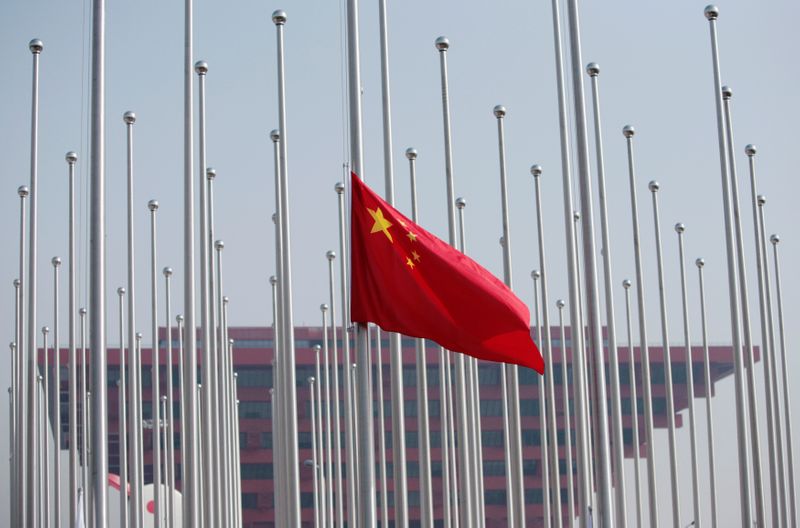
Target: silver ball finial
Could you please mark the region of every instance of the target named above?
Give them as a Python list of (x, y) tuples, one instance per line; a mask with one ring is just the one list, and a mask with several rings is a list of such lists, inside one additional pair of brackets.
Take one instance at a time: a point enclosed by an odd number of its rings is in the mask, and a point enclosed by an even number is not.
[(13, 281), (13, 285), (16, 289), (17, 288), (21, 286), (21, 282), (20, 279), (16, 278)]
[(493, 113), (496, 118), (501, 118), (505, 117), (506, 113), (506, 109), (504, 106), (500, 105), (496, 105), (493, 109)]
[(70, 151), (66, 153), (65, 157), (66, 161), (70, 164), (73, 164), (77, 162), (78, 157), (77, 153), (73, 151)]
[(757, 198), (757, 203), (760, 207), (761, 206), (765, 205), (766, 201), (766, 199), (765, 195), (758, 195)]
[(223, 296), (223, 304), (227, 304), (231, 301), (230, 300), (228, 296)]
[(329, 306), (325, 303), (324, 303), (320, 305), (320, 308), (321, 312), (327, 312), (329, 308)]
[(315, 382), (315, 378), (312, 376), (307, 378), (307, 382), (309, 385), (313, 385)]
[(632, 284), (631, 280), (627, 279), (624, 279), (622, 283), (623, 288), (627, 290), (628, 289), (632, 286)]
[(534, 280), (538, 280), (541, 276), (541, 274), (539, 270), (534, 270), (531, 272), (531, 276)]
[(274, 129), (269, 132), (270, 139), (274, 142), (278, 142), (280, 139), (280, 133), (278, 129)]
[(657, 181), (653, 180), (649, 182), (648, 187), (649, 190), (654, 193), (659, 191), (660, 187), (660, 185)]
[(195, 72), (199, 75), (206, 75), (208, 71), (208, 66), (207, 62), (201, 60), (196, 62), (194, 66)]
[(135, 335), (135, 339), (139, 341), (141, 341), (143, 338), (143, 334), (141, 332), (137, 332)]
[(435, 44), (436, 49), (440, 51), (445, 51), (449, 49), (449, 44), (450, 46), (449, 40), (447, 37), (441, 36), (436, 39)]
[(57, 268), (58, 266), (59, 268), (62, 262), (61, 258), (57, 256), (54, 256), (51, 260), (52, 265)]
[(272, 20), (275, 25), (284, 25), (287, 20), (287, 15), (285, 11), (281, 10), (275, 10), (272, 15)]
[(84, 316), (87, 314), (87, 309), (85, 308), (80, 308), (79, 311), (79, 315)]
[(18, 188), (18, 195), (22, 198), (27, 197), (29, 194), (29, 189), (27, 186), (23, 185), (19, 187)]
[(578, 221), (581, 219), (581, 215), (580, 212), (576, 211), (573, 211), (573, 219), (574, 221)]
[(466, 200), (462, 197), (458, 197), (455, 202), (456, 207), (460, 210), (463, 210), (466, 206)]
[(535, 164), (530, 167), (530, 171), (532, 175), (536, 178), (537, 178), (541, 175), (543, 171), (542, 166), (538, 164)]
[(780, 236), (777, 234), (772, 234), (770, 237), (770, 241), (773, 245), (777, 245), (780, 241)]
[(129, 124), (130, 125), (134, 124), (136, 121), (136, 114), (132, 111), (126, 111), (123, 115), (123, 120), (125, 124)]
[(594, 77), (600, 74), (600, 68), (598, 64), (594, 62), (590, 62), (586, 67), (586, 72), (587, 72), (589, 76)]
[(157, 200), (150, 200), (148, 203), (148, 208), (151, 212), (155, 212), (159, 208), (159, 204)]
[(721, 89), (723, 100), (728, 100), (732, 98), (732, 90), (729, 86), (725, 85), (723, 85)]
[(705, 264), (705, 260), (702, 258), (697, 258), (695, 261), (695, 265), (700, 269), (702, 269), (703, 268)]
[(29, 47), (30, 51), (34, 54), (39, 54), (42, 52), (43, 48), (43, 42), (39, 39), (34, 39), (29, 42)]
[(500, 237), (499, 238), (499, 244), (501, 247), (505, 247), (505, 238), (506, 237), (502, 236)]
[(622, 132), (625, 138), (632, 138), (635, 134), (635, 128), (631, 125), (625, 125), (622, 130)]
[(225, 245), (223, 240), (217, 240), (216, 242), (215, 240), (214, 246), (217, 251), (220, 251), (224, 249)]
[(676, 232), (676, 233), (681, 234), (685, 233), (686, 225), (680, 222), (675, 224), (674, 228)]
[(756, 155), (757, 151), (757, 147), (753, 144), (749, 144), (745, 146), (745, 152), (748, 157), (752, 157)]
[(559, 299), (556, 301), (556, 305), (559, 310), (564, 308), (566, 305), (565, 301), (563, 299)]
[(333, 261), (336, 257), (336, 253), (332, 250), (328, 250), (326, 253), (326, 257), (329, 261)]
[(273, 213), (271, 217), (273, 224), (277, 224), (278, 218), (277, 213)]
[(273, 275), (269, 277), (269, 281), (272, 286), (275, 286), (277, 283), (277, 277), (274, 275)]
[(51, 329), (47, 326), (43, 326), (41, 330), (42, 334), (46, 335), (49, 334), (50, 330)]
[(183, 323), (184, 319), (184, 317), (182, 314), (178, 314), (176, 317), (176, 321), (179, 325)]
[[(12, 351), (15, 350), (16, 350), (16, 343), (14, 342), (10, 342), (9, 346)], [(9, 391), (11, 391), (11, 389), (9, 386)]]
[(123, 287), (118, 287), (117, 289), (117, 293), (120, 297), (126, 294), (126, 289)]
[(418, 153), (416, 149), (411, 147), (406, 149), (405, 154), (406, 158), (410, 160), (416, 160)]
[(208, 180), (214, 180), (216, 176), (216, 171), (214, 168), (210, 167), (206, 169), (206, 176)]
[(173, 270), (171, 267), (167, 266), (168, 267), (164, 267), (162, 271), (163, 275), (168, 278), (172, 276), (173, 274)]
[(345, 189), (345, 185), (341, 182), (337, 182), (334, 187), (336, 194), (340, 194), (344, 193)]
[(719, 8), (714, 5), (709, 5), (704, 8), (704, 13), (705, 17), (709, 20), (717, 20), (719, 13)]

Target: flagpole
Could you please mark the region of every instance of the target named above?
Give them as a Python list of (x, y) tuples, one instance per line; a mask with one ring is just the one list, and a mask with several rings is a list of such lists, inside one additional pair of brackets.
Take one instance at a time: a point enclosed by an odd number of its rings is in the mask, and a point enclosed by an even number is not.
[(548, 424), (550, 435), (549, 441), (551, 448), (550, 455), (553, 472), (550, 486), (559, 492), (553, 494), (555, 513), (555, 520), (558, 526), (563, 526), (560, 486), (558, 436), (554, 372), (552, 368), (553, 362), (551, 327), (549, 312), (549, 300), (547, 284), (547, 272), (540, 179), (543, 168), (539, 165), (533, 165), (530, 170), (534, 180), (540, 272), (542, 281), (541, 294), (542, 317), (544, 332), (537, 337), (544, 340), (545, 356), (545, 362), (552, 367), (545, 370), (545, 377), (546, 399), (540, 400), (540, 408), (543, 402), (547, 402)]
[(717, 503), (715, 457), (714, 440), (713, 417), (711, 402), (711, 393), (712, 389), (710, 372), (711, 366), (709, 356), (709, 350), (707, 330), (706, 310), (704, 280), (703, 269), (705, 265), (705, 261), (701, 258), (697, 258), (695, 262), (698, 269), (700, 304), (704, 361), (704, 375), (706, 407), (709, 461), (709, 481), (711, 506), (711, 515), (712, 519), (711, 528), (717, 528)]
[[(69, 264), (68, 287), (68, 311), (69, 365), (68, 371), (69, 383), (69, 463), (70, 497), (68, 518), (71, 526), (77, 524), (78, 498), (78, 445), (77, 422), (78, 418), (77, 391), (77, 355), (75, 329), (76, 294), (75, 227), (75, 165), (77, 161), (77, 154), (70, 150), (65, 156), (68, 166), (68, 258)], [(23, 350), (20, 345), (19, 350)]]
[(161, 528), (161, 517), (164, 506), (161, 495), (162, 477), (161, 473), (160, 416), (160, 380), (159, 376), (160, 364), (157, 315), (157, 282), (156, 221), (156, 215), (159, 205), (156, 200), (150, 200), (147, 205), (150, 212), (150, 224), (151, 258), (150, 262), (151, 280), (151, 336), (152, 341), (151, 350), (152, 407), (153, 433), (153, 472), (154, 494), (154, 524), (155, 528)]
[[(538, 385), (538, 396), (540, 429), (541, 483), (543, 494), (543, 524), (545, 528), (553, 526), (562, 526), (561, 519), (554, 521), (558, 508), (553, 504), (556, 500), (555, 493), (551, 493), (551, 473), (555, 475), (554, 481), (560, 481), (558, 465), (554, 465), (551, 472), (549, 451), (551, 444), (548, 419), (549, 406), (545, 407), (547, 396), (545, 386), (546, 381), (540, 378)], [(542, 328), (540, 321), (539, 294), (538, 282), (542, 273), (538, 270), (532, 270), (531, 275), (533, 282), (533, 316), (536, 339), (541, 342)], [(547, 371), (552, 371), (552, 363), (545, 360), (546, 364), (551, 366)]]
[[(573, 461), (569, 405), (570, 398), (569, 393), (568, 362), (566, 348), (566, 340), (563, 314), (563, 310), (566, 304), (562, 299), (557, 299), (556, 304), (558, 311), (561, 351), (561, 367), (562, 377), (561, 381), (563, 393), (562, 398), (564, 422), (564, 437), (567, 483), (567, 493), (568, 513), (565, 524), (570, 528), (574, 527), (575, 507), (573, 473)], [(552, 364), (550, 368), (554, 368)]]
[(177, 366), (179, 374), (180, 414), (179, 414), (181, 423), (180, 450), (182, 462), (181, 467), (182, 499), (185, 488), (185, 467), (184, 460), (186, 446), (184, 433), (186, 425), (185, 421), (186, 411), (186, 403), (184, 399), (185, 391), (185, 387), (183, 371), (184, 357), (184, 347), (183, 328), (184, 316), (181, 314), (176, 314), (176, 322), (178, 342), (178, 359)]
[(696, 425), (694, 400), (695, 396), (694, 389), (693, 360), (689, 324), (688, 297), (686, 280), (683, 235), (685, 231), (685, 225), (681, 223), (676, 223), (675, 228), (678, 238), (681, 284), (684, 336), (686, 355), (686, 370), (687, 400), (689, 415), (692, 479), (692, 490), (694, 522), (700, 525), (700, 506), (699, 473), (697, 450)]
[(323, 334), (324, 370), (325, 375), (324, 380), (325, 410), (325, 447), (324, 447), (327, 464), (325, 473), (328, 477), (329, 484), (325, 492), (325, 498), (326, 502), (325, 507), (327, 517), (326, 524), (333, 528), (334, 524), (334, 508), (333, 503), (334, 485), (333, 466), (331, 404), (331, 374), (329, 348), (328, 315), (329, 305), (324, 303), (319, 306), (322, 314)]
[(56, 527), (60, 527), (60, 511), (61, 507), (60, 492), (61, 468), (60, 463), (61, 427), (60, 404), (60, 389), (61, 385), (60, 366), (59, 334), (58, 330), (59, 326), (58, 309), (59, 301), (58, 270), (61, 264), (61, 259), (57, 256), (50, 259), (53, 267), (54, 286), (53, 293), (53, 393), (52, 401), (53, 415), (54, 445), (53, 476), (54, 480), (53, 489), (53, 520)]
[[(15, 489), (17, 476), (16, 467), (18, 462), (16, 454), (15, 436), (17, 431), (16, 422), (17, 417), (15, 409), (16, 369), (16, 342), (12, 341), (9, 346), (12, 359), (12, 372), (14, 372), (12, 379), (13, 385), (8, 388), (9, 400), (9, 459), (11, 474), (11, 480), (12, 488), (10, 491), (10, 503), (11, 509), (9, 518), (12, 524), (18, 522), (16, 507), (17, 493)], [(18, 295), (18, 291), (15, 300), (15, 306), (19, 306)], [(16, 324), (19, 320), (15, 320), (15, 326)]]
[(444, 426), (448, 429), (447, 442), (442, 446), (448, 450), (449, 468), (449, 483), (450, 481), (448, 500), (452, 501), (450, 506), (453, 526), (456, 528), (460, 526), (459, 495), (459, 488), (457, 472), (457, 461), (455, 449), (455, 433), (454, 414), (452, 390), (452, 373), (450, 357), (448, 352), (442, 347), (440, 347), (440, 360), (444, 367), (443, 374), (444, 378), (443, 387), (443, 398), (444, 404), (447, 410), (446, 415), (447, 419), (443, 420)]
[(751, 526), (753, 522), (750, 500), (752, 496), (749, 477), (749, 444), (747, 424), (747, 395), (745, 391), (744, 366), (740, 320), (739, 293), (737, 288), (738, 274), (735, 258), (735, 236), (733, 232), (731, 199), (730, 195), (728, 173), (728, 147), (722, 98), (720, 69), (716, 27), (716, 21), (719, 15), (719, 10), (716, 6), (710, 5), (704, 9), (704, 14), (709, 23), (714, 84), (714, 96), (716, 113), (722, 188), (728, 276), (729, 302), (731, 314), (732, 341), (734, 353), (735, 387), (737, 422), (737, 435), (740, 489), (740, 505), (743, 525)]
[[(160, 437), (160, 441), (166, 444), (167, 440), (167, 433), (168, 425), (166, 422), (167, 412), (166, 408), (167, 400), (166, 394), (160, 397), (160, 414), (162, 417), (161, 422), (158, 427)], [(158, 521), (163, 521), (162, 526), (169, 526), (170, 522), (170, 513), (166, 503), (169, 501), (165, 501), (165, 506), (162, 510), (162, 518)], [(163, 475), (167, 474), (167, 458), (166, 454), (160, 459), (163, 462), (161, 470)]]
[(118, 287), (117, 291), (119, 302), (119, 352), (120, 374), (117, 384), (119, 413), (118, 418), (119, 453), (120, 475), (120, 528), (129, 528), (129, 519), (128, 496), (127, 492), (128, 480), (127, 441), (127, 432), (126, 421), (127, 417), (126, 400), (126, 387), (125, 344), (124, 335), (125, 331), (124, 322), (124, 299), (126, 292), (125, 287)]
[(80, 321), (81, 359), (81, 417), (82, 421), (81, 436), (81, 443), (82, 481), (81, 486), (84, 493), (84, 518), (88, 523), (90, 519), (91, 497), (89, 482), (90, 473), (89, 472), (90, 467), (89, 450), (89, 420), (87, 407), (89, 390), (88, 384), (86, 362), (87, 358), (86, 351), (86, 319), (87, 311), (85, 307), (79, 310)]
[(772, 521), (775, 526), (779, 525), (779, 517), (781, 525), (788, 525), (783, 450), (777, 390), (774, 332), (770, 332), (772, 319), (768, 314), (771, 310), (768, 298), (769, 291), (765, 285), (767, 280), (766, 247), (766, 240), (760, 235), (759, 205), (763, 205), (760, 199), (764, 197), (757, 194), (755, 171), (755, 155), (757, 151), (755, 145), (749, 144), (744, 149), (748, 158), (757, 260), (757, 266), (762, 343), (762, 354), (764, 367), (769, 450)]
[(289, 526), (296, 526), (300, 521), (299, 465), (297, 443), (297, 405), (295, 375), (295, 346), (292, 304), (291, 253), (290, 242), (288, 184), (288, 159), (285, 93), (284, 36), (284, 26), (287, 19), (285, 11), (273, 12), (272, 19), (276, 27), (279, 129), (281, 134), (281, 140), (279, 144), (281, 191), (280, 197), (282, 214), (279, 224), (281, 230), (282, 248), (282, 275), (280, 281), (284, 304), (283, 335), (286, 368), (285, 407), (289, 413), (286, 422), (287, 443), (286, 458), (288, 463), (287, 502), (289, 506)]
[[(316, 405), (314, 393), (315, 381), (315, 377), (308, 377), (307, 382), (309, 389), (310, 416), (311, 428), (312, 452), (311, 466), (313, 478), (314, 516), (314, 528), (321, 528), (322, 524), (321, 520), (320, 497), (320, 485), (318, 481), (317, 439), (316, 424)], [(308, 459), (303, 464), (308, 466)]]
[(734, 145), (730, 104), (732, 92), (729, 87), (723, 85), (722, 89), (724, 119), (728, 157), (730, 196), (733, 215), (733, 234), (737, 260), (742, 321), (742, 332), (745, 350), (745, 370), (748, 395), (751, 444), (751, 454), (753, 477), (755, 492), (756, 515), (759, 526), (764, 526), (766, 517), (764, 501), (763, 480), (760, 446), (760, 435), (758, 421), (758, 408), (756, 399), (755, 372), (755, 359), (753, 350), (750, 319), (749, 296), (747, 285), (745, 261), (739, 203), (737, 170), (733, 150)]
[(170, 281), (173, 271), (171, 267), (166, 267), (162, 270), (165, 280), (165, 319), (167, 358), (167, 366), (166, 370), (167, 380), (167, 414), (165, 418), (167, 424), (166, 431), (167, 442), (165, 446), (166, 451), (167, 469), (167, 511), (168, 527), (172, 528), (174, 523), (175, 464), (174, 441), (174, 428), (173, 421), (174, 417), (173, 390), (173, 359), (170, 288)]
[[(209, 287), (209, 292), (216, 295), (216, 299), (210, 298), (209, 312), (219, 314), (219, 329), (215, 328), (212, 320), (211, 334), (214, 340), (219, 339), (214, 348), (219, 357), (212, 359), (212, 366), (213, 370), (210, 374), (210, 378), (216, 378), (213, 383), (220, 386), (216, 387), (217, 395), (213, 404), (215, 408), (214, 416), (221, 422), (215, 426), (219, 452), (216, 457), (218, 465), (217, 469), (219, 478), (221, 482), (217, 484), (218, 515), (227, 524), (231, 524), (233, 520), (230, 515), (233, 510), (226, 505), (227, 499), (226, 494), (232, 487), (232, 483), (227, 481), (228, 475), (224, 466), (226, 452), (230, 449), (224, 432), (225, 414), (222, 403), (227, 396), (225, 388), (223, 372), (226, 372), (229, 349), (224, 327), (227, 296), (223, 297), (222, 268), (222, 253), (225, 245), (223, 240), (216, 240), (213, 244), (212, 257), (216, 256), (216, 268), (219, 274), (217, 288)], [(213, 262), (209, 261), (209, 275), (213, 275), (215, 266)], [(208, 197), (209, 213), (211, 213), (211, 195), (209, 191)], [(209, 214), (209, 225), (211, 222), (211, 214)], [(212, 304), (216, 302), (216, 309)]]
[[(789, 392), (789, 377), (786, 359), (786, 344), (784, 324), (783, 303), (781, 287), (781, 281), (780, 266), (778, 254), (779, 235), (773, 233), (770, 238), (773, 248), (776, 300), (778, 316), (779, 339), (781, 354), (781, 360), (784, 412), (784, 418), (786, 425), (787, 464), (789, 493), (790, 519), (792, 523), (797, 523), (797, 512), (794, 473), (794, 462), (792, 438), (791, 407)], [(763, 216), (762, 218), (762, 230), (764, 227)]]
[[(241, 466), (240, 449), (237, 447), (235, 451), (235, 459), (234, 464), (237, 469), (236, 488), (237, 497), (241, 497), (242, 492), (241, 487)], [(238, 374), (234, 372), (233, 375), (233, 390), (235, 402), (234, 411), (234, 415), (238, 417), (239, 413), (238, 384)], [(236, 528), (242, 528), (242, 507), (241, 500), (237, 500), (236, 510), (237, 514), (237, 519)], [(235, 438), (239, 438), (239, 420), (237, 419), (234, 423), (234, 434)], [(231, 349), (233, 348), (233, 344), (231, 341)]]
[(654, 440), (654, 433), (651, 366), (647, 337), (647, 322), (645, 308), (644, 289), (638, 209), (636, 176), (633, 152), (633, 138), (636, 130), (630, 125), (624, 125), (622, 132), (626, 140), (633, 235), (634, 261), (636, 273), (636, 287), (638, 310), (638, 319), (640, 346), (639, 350), (643, 382), (643, 397), (645, 409), (645, 440), (647, 444), (647, 466), (650, 527), (657, 528), (659, 524), (658, 497), (655, 467), (655, 456), (653, 452)]
[[(332, 356), (333, 411), (334, 415), (333, 436), (333, 442), (335, 454), (336, 478), (336, 526), (344, 527), (344, 494), (342, 472), (341, 421), (340, 417), (341, 413), (340, 401), (341, 395), (339, 381), (339, 367), (341, 363), (338, 351), (336, 319), (334, 263), (336, 252), (330, 250), (325, 253), (328, 264), (328, 273), (330, 320), (331, 338), (333, 351)], [(333, 472), (329, 478), (333, 479)]]
[[(42, 40), (35, 39), (30, 41), (29, 48), (33, 56), (33, 67), (31, 119), (30, 184), (28, 256), (27, 294), (27, 338), (28, 387), (27, 400), (31, 402), (27, 420), (28, 453), (36, 453), (38, 423), (37, 418), (38, 413), (36, 396), (37, 392), (36, 337), (36, 317), (37, 255), (38, 149), (39, 89), (39, 61), (43, 46)], [(23, 518), (23, 523), (27, 522), (31, 524), (35, 517), (39, 500), (36, 479), (38, 472), (36, 456), (27, 456), (25, 472), (28, 480), (26, 514)]]
[(48, 335), (51, 329), (47, 326), (43, 326), (41, 329), (43, 340), (43, 348), (42, 391), (41, 398), (43, 410), (40, 422), (40, 430), (42, 441), (42, 459), (41, 472), (38, 476), (42, 493), (42, 505), (43, 509), (42, 528), (49, 528), (51, 513), (50, 486), (48, 481), (50, 474), (50, 454), (48, 436), (49, 409), (50, 407), (48, 399), (49, 391), (49, 370)]
[(18, 440), (19, 432), (19, 421), (21, 417), (20, 407), (21, 393), (21, 365), (22, 357), (17, 351), (17, 344), (21, 336), (20, 318), (22, 309), (21, 282), (17, 277), (13, 282), (15, 293), (15, 340), (10, 344), (12, 360), (12, 387), (10, 387), (11, 405), (10, 424), (11, 478), (11, 489), (10, 500), (11, 514), (10, 519), (12, 524), (19, 524), (19, 506), (18, 502), (21, 495), (21, 489), (19, 488), (20, 470), (21, 461), (19, 457), (20, 446)]
[(643, 527), (643, 518), (641, 492), (640, 455), (639, 425), (638, 418), (638, 404), (635, 357), (633, 341), (630, 290), (632, 283), (629, 279), (624, 279), (622, 285), (625, 292), (627, 343), (629, 355), (629, 365), (628, 369), (629, 375), (630, 395), (632, 422), (633, 453), (635, 472), (636, 514), (637, 523), (636, 526)]
[[(427, 365), (424, 339), (415, 338), (416, 364), (416, 384), (418, 407), (418, 414), (417, 418), (420, 467), (420, 521), (422, 528), (433, 528), (433, 504), (431, 466), (431, 457), (427, 370)], [(409, 162), (409, 167), (411, 191), (411, 203), (412, 221), (419, 224), (418, 215), (416, 184), (416, 161), (418, 154), (416, 149), (408, 148), (404, 153)]]
[[(233, 339), (228, 340), (228, 308), (229, 300), (228, 296), (223, 296), (222, 311), (221, 315), (222, 337), (221, 341), (224, 350), (222, 371), (223, 389), (221, 400), (224, 418), (222, 422), (225, 442), (224, 458), (225, 462), (225, 484), (228, 488), (227, 492), (228, 510), (227, 515), (231, 523), (236, 524), (237, 515), (236, 484), (234, 473), (235, 467), (233, 459), (235, 444), (239, 439), (233, 437), (232, 423), (234, 419), (233, 410), (233, 383), (232, 379), (233, 371)], [(221, 262), (221, 248), (217, 254), (220, 264)], [(221, 270), (221, 265), (217, 268)]]
[(378, 403), (378, 440), (380, 491), (380, 515), (381, 525), (388, 525), (389, 521), (388, 512), (388, 483), (386, 465), (385, 424), (384, 404), (382, 347), (381, 340), (380, 329), (376, 326), (375, 351), (376, 387), (376, 394), (375, 398)]
[[(20, 523), (24, 527), (27, 518), (33, 520), (28, 514), (27, 494), (29, 494), (28, 481), (31, 477), (29, 471), (29, 464), (34, 452), (30, 449), (31, 445), (28, 440), (27, 420), (29, 420), (34, 402), (30, 397), (31, 393), (28, 387), (31, 382), (30, 365), (25, 344), (27, 328), (25, 303), (26, 299), (25, 259), (26, 231), (25, 227), (26, 215), (26, 199), (29, 195), (29, 188), (24, 185), (17, 188), (17, 192), (20, 199), (19, 256), (19, 275), (20, 289), (17, 349), (19, 357), (19, 365), (18, 384), (20, 393), (18, 407), (19, 411), (17, 432), (18, 454), (18, 479), (19, 491), (17, 503), (18, 517)], [(74, 176), (74, 168), (71, 164), (70, 174)]]
[[(321, 373), (321, 360), (320, 356), (321, 348), (320, 344), (313, 347), (315, 358), (315, 367), (316, 381), (311, 387), (311, 391), (310, 400), (312, 400), (312, 432), (315, 448), (314, 454), (315, 470), (315, 475), (318, 475), (318, 490), (317, 499), (318, 527), (325, 528), (327, 524), (327, 516), (325, 510), (325, 498), (324, 498), (326, 486), (323, 471), (324, 465), (323, 442), (322, 420), (323, 406), (322, 408)], [(316, 412), (313, 411), (316, 406)]]
[[(35, 526), (43, 528), (47, 528), (46, 514), (47, 515), (46, 503), (44, 499), (45, 488), (43, 484), (44, 480), (40, 475), (33, 478), (38, 495), (43, 499), (37, 502), (36, 522)], [(43, 434), (44, 427), (41, 423), (37, 423), (36, 432), (36, 443), (37, 447), (36, 451), (37, 465), (43, 468), (43, 453), (44, 449)], [(36, 375), (37, 382), (36, 397), (37, 417), (43, 417), (44, 413), (43, 404), (44, 398), (42, 394), (43, 390), (43, 377), (40, 373)]]

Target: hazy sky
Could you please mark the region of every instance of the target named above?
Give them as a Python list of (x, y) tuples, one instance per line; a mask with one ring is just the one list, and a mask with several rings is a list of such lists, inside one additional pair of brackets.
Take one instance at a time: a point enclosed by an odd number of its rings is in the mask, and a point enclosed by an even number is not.
[[(530, 164), (544, 165), (543, 188), (551, 299), (566, 297), (564, 226), (550, 2), (404, 1), (389, 5), (395, 183), (399, 208), (409, 211), (406, 147), (417, 147), (421, 223), (440, 236), (446, 236), (445, 191), (438, 53), (432, 44), (438, 35), (448, 35), (456, 194), (466, 198), (468, 252), (493, 272), (501, 273), (498, 158), (494, 104), (507, 106), (506, 132), (515, 291), (530, 304), (532, 292), (529, 272), (538, 266)], [(342, 2), (195, 1), (196, 59), (208, 60), (208, 164), (216, 168), (216, 231), (226, 242), (224, 269), (233, 325), (262, 325), (271, 322), (268, 278), (274, 271), (272, 146), (267, 133), (277, 127), (274, 8), (286, 8), (287, 109), (295, 320), (299, 326), (320, 323), (319, 304), (327, 297), (325, 250), (337, 248), (335, 181), (341, 180), (345, 154), (342, 45)], [(671, 339), (682, 343), (675, 221), (685, 221), (694, 343), (699, 341), (695, 256), (706, 257), (711, 342), (731, 342), (718, 155), (708, 30), (701, 2), (621, 2), (583, 2), (583, 60), (599, 62), (617, 321), (624, 322), (621, 282), (634, 274), (623, 124), (634, 124), (650, 342), (660, 343), (651, 203), (646, 182), (659, 179)], [(19, 209), (16, 187), (29, 182), (31, 38), (42, 38), (39, 200), (39, 326), (52, 323), (52, 255), (67, 256), (67, 179), (65, 151), (79, 152), (79, 271), (82, 307), (87, 298), (88, 1), (11, 0), (0, 3), (0, 62), (5, 69), (0, 109), (0, 140), (5, 152), (0, 211), (7, 257), (0, 262), (0, 280), (7, 282), (6, 302), (0, 303), (6, 341), (13, 340), (13, 280), (17, 275)], [(173, 304), (182, 311), (182, 2), (111, 2), (107, 12), (107, 232), (109, 301), (125, 277), (125, 132), (122, 113), (136, 111), (137, 320), (149, 344), (148, 199), (159, 199), (159, 265), (175, 268)], [(800, 82), (795, 53), (800, 47), (795, 21), (800, 17), (798, 2), (780, 0), (767, 6), (739, 0), (722, 3), (719, 27), (723, 80), (734, 89), (733, 109), (754, 335), (760, 344), (751, 213), (744, 144), (758, 144), (758, 190), (767, 196), (768, 233), (780, 231), (790, 373), (800, 365), (793, 351), (800, 338), (797, 326), (800, 248), (792, 230), (796, 225), (796, 154), (800, 108), (792, 88)], [(361, 21), (366, 181), (383, 191), (377, 2), (362, 2)], [(717, 386), (715, 403), (721, 505), (738, 502), (733, 386), (730, 378)], [(679, 431), (683, 525), (691, 521), (688, 430)], [(663, 522), (671, 520), (666, 465), (658, 471)], [(721, 525), (737, 525), (739, 508), (721, 508)], [(8, 483), (0, 482), (0, 510), (7, 509)], [(10, 361), (0, 369), (0, 387), (9, 386)], [(655, 448), (666, 456), (666, 432), (659, 430)], [(705, 414), (698, 411), (700, 437), (705, 438)], [(7, 424), (7, 405), (1, 405), (0, 423)], [(0, 451), (7, 452), (7, 435), (0, 435)], [(759, 407), (763, 421), (763, 392), (759, 392)], [(634, 497), (630, 471), (627, 495)], [(701, 483), (707, 489), (705, 463)], [(59, 310), (66, 322), (66, 303)]]

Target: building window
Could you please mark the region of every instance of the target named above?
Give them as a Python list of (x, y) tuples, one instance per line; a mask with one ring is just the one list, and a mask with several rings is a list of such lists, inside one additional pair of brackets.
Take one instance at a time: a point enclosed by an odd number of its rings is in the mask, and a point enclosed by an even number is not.
[(273, 464), (269, 463), (243, 463), (241, 466), (241, 478), (244, 480), (258, 480), (273, 479)]
[(502, 447), (504, 444), (504, 438), (502, 430), (481, 430), (482, 446), (485, 447)]
[(236, 369), (238, 376), (238, 387), (255, 387), (264, 388), (273, 386), (272, 373), (272, 369), (264, 367), (240, 367)]
[(271, 419), (271, 404), (267, 401), (241, 401), (239, 404), (239, 419)]
[(260, 447), (266, 449), (270, 449), (273, 447), (272, 432), (262, 432), (260, 436)]
[(258, 509), (258, 494), (254, 493), (242, 493), (242, 509)]

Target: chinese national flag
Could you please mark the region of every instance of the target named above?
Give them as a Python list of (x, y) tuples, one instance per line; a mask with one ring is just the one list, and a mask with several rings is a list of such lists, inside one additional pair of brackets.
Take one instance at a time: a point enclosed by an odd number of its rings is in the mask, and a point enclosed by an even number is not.
[(530, 334), (530, 317), (526, 305), (506, 286), (487, 270), (468, 257), (420, 227), (389, 205), (364, 184), (356, 175), (352, 173), (351, 243), (352, 257), (351, 319), (355, 322), (374, 322), (384, 330), (432, 340), (449, 350), (463, 353), (484, 360), (515, 364), (544, 373), (544, 361)]

